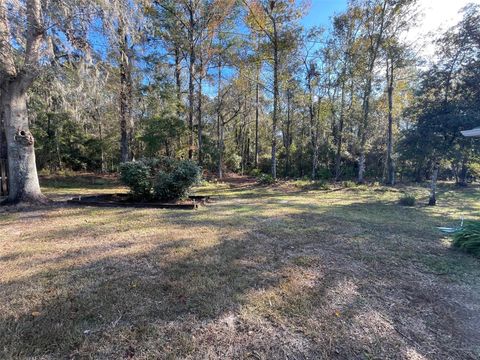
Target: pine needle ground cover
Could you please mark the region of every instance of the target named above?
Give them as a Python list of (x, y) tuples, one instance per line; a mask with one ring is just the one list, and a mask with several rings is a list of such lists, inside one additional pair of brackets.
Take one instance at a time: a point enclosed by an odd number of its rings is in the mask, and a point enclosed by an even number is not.
[[(234, 184), (206, 184), (196, 192), (215, 195), (216, 202), (195, 212), (148, 209), (88, 208), (73, 206), (54, 206), (21, 212), (0, 212), (0, 358), (32, 359), (121, 359), (462, 359), (480, 358), (480, 259), (452, 248), (450, 238), (439, 233), (434, 227), (456, 224), (462, 215), (473, 220), (480, 220), (480, 188), (474, 187), (458, 190), (444, 184), (440, 188), (437, 208), (425, 207), (429, 191), (419, 187), (397, 189), (358, 187), (307, 190), (291, 182), (258, 187), (254, 182)], [(77, 194), (128, 191), (113, 181), (99, 185), (94, 181), (68, 184), (43, 180), (45, 192), (59, 200)], [(399, 206), (398, 199), (406, 190), (418, 199), (415, 207)]]

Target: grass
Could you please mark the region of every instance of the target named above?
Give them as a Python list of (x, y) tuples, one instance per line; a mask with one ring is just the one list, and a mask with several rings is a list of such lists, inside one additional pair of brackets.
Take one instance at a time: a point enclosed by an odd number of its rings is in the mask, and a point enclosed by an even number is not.
[[(414, 186), (391, 189), (384, 187), (313, 187), (308, 184), (279, 183), (269, 187), (248, 184), (208, 183), (195, 190), (199, 193), (210, 194), (216, 199), (211, 205), (194, 212), (147, 209), (86, 208), (61, 205), (21, 212), (0, 209), (0, 358), (83, 359), (113, 358), (164, 359), (188, 358), (289, 359), (375, 358), (402, 359), (474, 359), (480, 357), (480, 268), (478, 259), (451, 248), (449, 239), (436, 231), (435, 226), (456, 224), (462, 215), (471, 219), (480, 219), (479, 187), (456, 189), (447, 184), (440, 186), (437, 207), (425, 207), (428, 190)], [(42, 181), (45, 193), (58, 200), (77, 194), (126, 191), (112, 179), (60, 179)], [(398, 206), (398, 196), (404, 192), (413, 193), (418, 201), (415, 207)]]

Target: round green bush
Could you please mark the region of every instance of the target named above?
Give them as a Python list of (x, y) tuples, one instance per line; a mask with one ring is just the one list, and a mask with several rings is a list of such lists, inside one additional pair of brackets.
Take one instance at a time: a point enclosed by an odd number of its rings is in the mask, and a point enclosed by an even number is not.
[(120, 178), (121, 182), (130, 188), (131, 195), (136, 198), (141, 199), (147, 199), (151, 197), (152, 193), (151, 168), (143, 162), (139, 161), (133, 162), (127, 162), (120, 165)]
[(275, 183), (275, 179), (270, 175), (269, 174), (265, 174), (261, 173), (257, 178), (258, 183), (264, 185), (269, 185)]
[(189, 160), (177, 160), (170, 158), (163, 158), (159, 159), (145, 159), (138, 161), (125, 163), (120, 166), (120, 179), (122, 183), (129, 187), (131, 195), (136, 199), (145, 200), (164, 200), (166, 201), (175, 200), (186, 196), (190, 188), (200, 180), (201, 168), (193, 162)]
[(200, 167), (191, 161), (187, 160), (183, 160), (177, 162), (173, 167), (171, 172), (159, 171), (156, 176), (154, 182), (154, 192), (155, 198), (162, 200), (172, 200), (181, 198), (187, 195), (189, 189), (199, 181), (201, 171)]
[(343, 187), (348, 188), (353, 188), (357, 187), (357, 183), (353, 182), (355, 181), (348, 180), (343, 182)]
[(399, 204), (405, 206), (414, 206), (416, 203), (416, 197), (412, 194), (404, 194), (399, 200)]
[(254, 168), (250, 170), (249, 174), (250, 176), (257, 177), (261, 175), (262, 174), (261, 170), (257, 168)]

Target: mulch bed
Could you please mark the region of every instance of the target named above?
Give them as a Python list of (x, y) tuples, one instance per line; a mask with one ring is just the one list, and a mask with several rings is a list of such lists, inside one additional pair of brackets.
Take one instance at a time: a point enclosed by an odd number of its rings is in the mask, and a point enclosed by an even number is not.
[(85, 196), (75, 197), (67, 201), (69, 203), (89, 206), (108, 207), (123, 207), (146, 208), (173, 209), (196, 210), (200, 206), (206, 205), (210, 200), (210, 196), (189, 196), (187, 199), (168, 202), (148, 201), (135, 201), (127, 194), (103, 194), (105, 195)]

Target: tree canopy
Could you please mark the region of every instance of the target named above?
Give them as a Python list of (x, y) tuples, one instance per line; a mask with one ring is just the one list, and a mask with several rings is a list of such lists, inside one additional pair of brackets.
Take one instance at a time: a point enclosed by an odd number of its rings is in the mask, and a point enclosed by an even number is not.
[(9, 159), (10, 201), (42, 201), (36, 170), (55, 171), (66, 169), (115, 173), (121, 163), (146, 157), (164, 156), (196, 160), (204, 170), (221, 177), (227, 171), (256, 174), (262, 171), (276, 177), (309, 177), (315, 179), (382, 181), (392, 185), (399, 180), (423, 180), (430, 177), (437, 163), (440, 177), (455, 179), (460, 185), (479, 175), (479, 141), (461, 136), (460, 131), (480, 125), (480, 6), (472, 4), (463, 9), (463, 20), (436, 38), (436, 57), (426, 64), (405, 35), (418, 19), (418, 6), (415, 0), (351, 0), (344, 12), (334, 15), (329, 26), (304, 29), (300, 20), (309, 11), (308, 2), (288, 0), (255, 0), (227, 1), (205, 0), (107, 1), (71, 0), (60, 2), (37, 0), (10, 1), (0, 0), (0, 86), (1, 112), (0, 158)]

